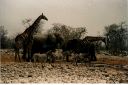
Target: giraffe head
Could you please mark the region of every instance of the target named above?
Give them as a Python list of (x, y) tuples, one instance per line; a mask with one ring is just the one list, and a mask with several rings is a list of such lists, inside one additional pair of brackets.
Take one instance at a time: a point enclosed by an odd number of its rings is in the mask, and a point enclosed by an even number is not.
[(48, 21), (48, 19), (45, 15), (44, 16), (42, 12), (41, 18)]

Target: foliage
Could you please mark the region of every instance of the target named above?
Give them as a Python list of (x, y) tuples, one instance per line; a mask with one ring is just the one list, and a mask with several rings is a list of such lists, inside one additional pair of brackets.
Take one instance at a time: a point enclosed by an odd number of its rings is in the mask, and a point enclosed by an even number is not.
[(123, 22), (118, 25), (119, 24), (113, 24), (105, 27), (105, 34), (104, 32), (105, 36), (107, 36), (109, 39), (109, 47), (108, 45), (110, 53), (116, 55), (122, 54), (125, 50), (126, 52), (127, 46), (128, 36), (127, 38), (128, 34), (127, 36), (128, 30), (126, 29), (128, 29), (125, 23)]
[(86, 27), (79, 27), (75, 28), (68, 26), (58, 23), (54, 23), (52, 28), (47, 32), (50, 33), (58, 33), (62, 35), (65, 41), (65, 42), (72, 39), (79, 39), (79, 38), (83, 37), (83, 35), (87, 32)]
[(12, 48), (14, 47), (14, 39), (8, 38), (7, 35), (8, 34), (7, 30), (5, 30), (4, 26), (0, 26), (0, 36), (1, 48), (0, 46), (1, 49)]
[(4, 29), (4, 26), (0, 26), (0, 38), (1, 44), (1, 48), (6, 48), (7, 44), (7, 30)]

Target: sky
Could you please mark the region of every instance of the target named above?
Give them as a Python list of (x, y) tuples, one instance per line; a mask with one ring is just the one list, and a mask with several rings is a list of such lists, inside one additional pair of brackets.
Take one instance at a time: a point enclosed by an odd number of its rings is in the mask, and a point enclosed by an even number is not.
[(44, 23), (42, 27), (42, 29), (46, 30), (50, 28), (51, 28), (53, 23), (60, 23), (73, 27), (86, 27), (88, 34), (86, 35), (91, 35), (93, 36), (98, 35), (102, 35), (104, 30), (104, 27), (114, 23), (118, 24), (123, 21), (128, 21), (128, 7), (127, 9), (128, 0), (0, 0), (0, 26), (3, 25), (8, 32), (8, 35), (11, 36), (15, 35), (15, 34), (23, 32), (25, 29), (25, 28), (22, 23), (22, 19), (23, 20), (27, 18), (31, 18), (34, 21), (38, 16), (42, 14), (42, 11), (46, 17), (47, 15), (48, 21), (43, 21)]

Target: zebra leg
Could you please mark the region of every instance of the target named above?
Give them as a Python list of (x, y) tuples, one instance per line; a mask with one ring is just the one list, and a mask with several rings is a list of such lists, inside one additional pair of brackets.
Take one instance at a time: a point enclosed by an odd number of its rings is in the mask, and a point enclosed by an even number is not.
[(26, 62), (26, 54), (27, 53), (23, 54), (22, 58), (24, 62), (25, 60)]
[(89, 52), (90, 60), (91, 61), (93, 61), (94, 57), (92, 51), (90, 54)]
[(79, 58), (78, 54), (73, 55), (75, 56), (74, 62), (75, 60), (75, 65), (78, 66), (77, 62), (78, 64), (78, 56)]
[(18, 54), (19, 56), (19, 51), (18, 48), (15, 52), (15, 62), (17, 58), (18, 56), (19, 58)]
[(94, 61), (97, 61), (97, 59), (95, 55), (94, 55), (93, 59), (94, 57)]
[(47, 57), (46, 62), (50, 62), (49, 53), (48, 51), (47, 53)]
[(55, 61), (55, 57), (52, 53), (51, 55), (52, 59), (52, 63), (56, 62)]
[(33, 53), (31, 51), (31, 62), (34, 62)]
[(52, 52), (51, 50), (47, 52), (47, 62), (51, 63), (49, 62), (51, 62), (51, 59), (53, 63)]
[(66, 55), (66, 61), (69, 62), (69, 57), (70, 56)]
[(47, 58), (46, 62), (50, 63), (50, 56), (51, 55), (47, 54)]
[(96, 57), (94, 53), (92, 53), (91, 56), (91, 61), (97, 61)]
[(15, 53), (15, 61), (16, 63), (17, 54), (16, 50)]
[(20, 55), (18, 54), (19, 61), (21, 62)]
[(28, 52), (26, 48), (24, 46), (23, 53), (22, 59), (26, 62), (28, 57)]
[(21, 61), (19, 53), (19, 50), (17, 54), (17, 55), (19, 59), (20, 63)]

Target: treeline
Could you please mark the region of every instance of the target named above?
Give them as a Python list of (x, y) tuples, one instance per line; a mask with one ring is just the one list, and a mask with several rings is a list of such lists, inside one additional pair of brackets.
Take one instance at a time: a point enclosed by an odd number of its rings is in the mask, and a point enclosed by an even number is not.
[[(65, 42), (72, 39), (78, 39), (85, 35), (85, 34), (87, 31), (86, 32), (86, 27), (79, 27), (75, 28), (65, 25), (58, 23), (54, 23), (52, 28), (48, 30), (48, 34), (57, 33), (61, 34), (61, 36), (63, 36)], [(0, 26), (0, 31), (1, 35), (0, 33), (1, 45), (1, 49), (3, 49), (14, 48), (15, 42), (14, 43), (14, 38), (11, 38), (7, 37), (8, 32), (9, 31), (5, 30), (4, 26)]]
[[(122, 22), (119, 24), (113, 24), (106, 26), (105, 25), (104, 31), (105, 29), (104, 34), (104, 36), (108, 37), (108, 49), (109, 53), (114, 55), (125, 54), (125, 52), (128, 52), (128, 25), (127, 27), (126, 23)], [(72, 27), (62, 24), (58, 23), (54, 23), (52, 28), (48, 30), (49, 35), (51, 33), (57, 33), (62, 34), (60, 35), (64, 38), (64, 42), (68, 42), (66, 41), (73, 39), (77, 39), (84, 38), (86, 35), (87, 31), (86, 27), (78, 27), (76, 28)], [(14, 38), (11, 38), (7, 37), (8, 32), (9, 31), (5, 30), (4, 26), (0, 26), (0, 35), (1, 45), (1, 49), (15, 48), (14, 47)], [(99, 46), (98, 50), (102, 50), (102, 48), (99, 44), (100, 48)]]

